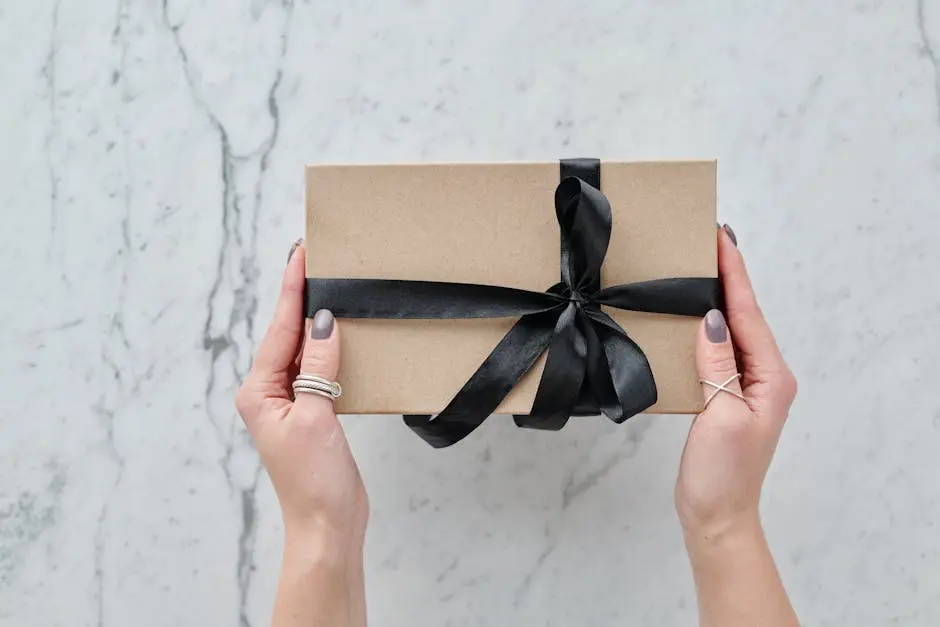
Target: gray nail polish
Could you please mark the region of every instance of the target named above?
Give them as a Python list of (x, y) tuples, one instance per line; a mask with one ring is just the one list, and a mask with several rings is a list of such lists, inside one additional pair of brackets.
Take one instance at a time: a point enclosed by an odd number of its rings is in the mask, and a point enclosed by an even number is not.
[(715, 343), (724, 343), (727, 339), (727, 326), (722, 312), (716, 309), (708, 311), (705, 317), (705, 325), (706, 335), (710, 342)]
[(320, 309), (314, 316), (311, 326), (311, 339), (320, 340), (330, 337), (334, 326), (334, 317), (331, 311), (324, 309)]
[(736, 247), (738, 243), (736, 236), (732, 228), (728, 224), (724, 224), (723, 228), (724, 228), (728, 235), (731, 240)]
[(287, 259), (287, 263), (289, 263), (292, 257), (298, 246), (300, 246), (303, 240), (299, 237), (291, 246)]

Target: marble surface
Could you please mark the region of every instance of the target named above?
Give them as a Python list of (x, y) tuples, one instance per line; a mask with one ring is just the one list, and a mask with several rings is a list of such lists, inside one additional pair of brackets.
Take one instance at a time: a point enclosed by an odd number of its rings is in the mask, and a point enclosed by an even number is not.
[[(591, 2), (512, 0), (442, 3), (412, 0), (376, 2), (37, 0), (0, 3), (0, 282), (0, 624), (22, 626), (265, 625), (270, 612), (282, 542), (276, 499), (233, 408), (232, 395), (269, 318), (288, 246), (302, 231), (302, 166), (308, 162), (549, 159), (586, 153), (608, 158), (719, 158), (720, 218), (734, 225), (767, 315), (802, 386), (766, 486), (763, 516), (783, 577), (806, 625), (934, 625), (940, 623), (940, 391), (940, 204), (940, 0)], [(410, 434), (397, 419), (365, 416), (345, 420), (374, 505), (367, 549), (369, 609), (373, 625), (690, 625), (695, 619), (694, 592), (672, 504), (672, 489), (688, 418), (640, 416), (622, 427), (581, 419), (560, 434), (531, 433), (494, 419), (462, 446), (435, 452)]]

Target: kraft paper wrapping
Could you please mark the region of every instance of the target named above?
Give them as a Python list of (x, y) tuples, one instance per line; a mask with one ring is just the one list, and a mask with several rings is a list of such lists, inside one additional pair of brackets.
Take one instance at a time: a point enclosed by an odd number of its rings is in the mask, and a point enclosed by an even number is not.
[[(543, 291), (559, 280), (559, 231), (552, 198), (560, 177), (558, 162), (539, 163), (382, 165), (313, 165), (306, 167), (306, 269), (308, 277), (399, 279), (483, 283)], [(342, 336), (340, 381), (345, 393), (334, 405), (338, 414), (434, 414), (443, 409), (517, 319), (459, 320), (379, 320), (345, 319), (338, 321)], [(602, 285), (684, 276), (717, 277), (716, 198), (716, 163), (712, 161), (650, 162), (604, 162), (601, 169), (601, 189), (611, 202), (613, 217), (612, 236), (602, 275)], [(649, 359), (658, 391), (658, 401), (647, 413), (697, 413), (704, 403), (694, 366), (694, 341), (699, 319), (605, 309), (640, 346)], [(498, 413), (529, 413), (544, 363), (544, 355), (499, 406)]]

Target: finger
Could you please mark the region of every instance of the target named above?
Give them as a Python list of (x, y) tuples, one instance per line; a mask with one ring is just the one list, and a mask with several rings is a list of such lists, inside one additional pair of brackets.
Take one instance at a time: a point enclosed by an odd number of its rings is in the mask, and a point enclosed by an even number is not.
[[(333, 315), (330, 311), (324, 309), (315, 313), (310, 325), (310, 331), (304, 345), (300, 368), (302, 374), (314, 375), (331, 381), (336, 381), (339, 369), (340, 353), (340, 334)], [(295, 395), (295, 408), (301, 411), (329, 409), (332, 413), (332, 403), (330, 399), (316, 394), (299, 393)]]
[(294, 243), (282, 281), (280, 294), (272, 321), (257, 352), (252, 369), (259, 379), (267, 381), (287, 372), (299, 352), (304, 330), (303, 299), (305, 284), (305, 251), (302, 239)]
[(773, 373), (781, 371), (784, 363), (771, 331), (758, 304), (741, 254), (726, 227), (719, 230), (719, 271), (724, 291), (728, 326), (742, 361), (743, 374), (746, 380), (745, 387), (754, 381), (764, 381)]
[[(696, 365), (704, 396), (707, 403), (707, 410), (720, 412), (747, 409), (746, 403), (734, 394), (742, 394), (742, 389), (739, 381), (736, 377), (737, 371), (734, 348), (725, 319), (721, 311), (716, 309), (708, 312), (700, 325), (696, 347)], [(733, 392), (732, 394), (722, 390), (715, 386), (721, 386)], [(714, 395), (713, 401), (706, 400)]]

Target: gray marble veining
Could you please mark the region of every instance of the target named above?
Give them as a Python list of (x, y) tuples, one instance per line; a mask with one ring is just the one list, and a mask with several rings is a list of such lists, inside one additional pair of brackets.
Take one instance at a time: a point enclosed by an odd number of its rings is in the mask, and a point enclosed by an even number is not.
[[(940, 246), (940, 1), (788, 2), (589, 2), (481, 0), (473, 3), (244, 1), (38, 0), (0, 5), (0, 264), (4, 297), (0, 302), (0, 623), (12, 625), (264, 625), (269, 614), (282, 547), (276, 499), (233, 407), (232, 397), (271, 314), (287, 248), (302, 232), (304, 163), (540, 159), (589, 154), (607, 158), (719, 158), (720, 217), (735, 227), (765, 310), (802, 387), (766, 487), (764, 520), (786, 584), (806, 625), (932, 625), (940, 621), (940, 488), (936, 480), (940, 427)], [(581, 418), (558, 435), (520, 431), (496, 418), (458, 448), (433, 452), (390, 417), (364, 416), (344, 419), (374, 505), (366, 556), (370, 615), (374, 625), (691, 625), (695, 619), (694, 591), (672, 505), (672, 488), (689, 419), (641, 415), (621, 427)]]

